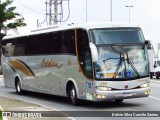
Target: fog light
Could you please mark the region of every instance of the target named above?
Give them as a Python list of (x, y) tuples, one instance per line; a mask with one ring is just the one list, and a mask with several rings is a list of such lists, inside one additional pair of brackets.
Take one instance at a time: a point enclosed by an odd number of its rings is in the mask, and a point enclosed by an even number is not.
[(101, 98), (101, 95), (99, 95), (95, 96), (99, 99)]
[(148, 95), (150, 94), (150, 91), (147, 91), (143, 94)]
[(102, 95), (102, 99), (106, 98), (106, 96), (104, 95)]
[(97, 95), (95, 96), (99, 99), (103, 99), (107, 97), (104, 95)]
[(145, 83), (145, 84), (139, 86), (142, 88), (144, 88), (149, 87), (149, 83)]

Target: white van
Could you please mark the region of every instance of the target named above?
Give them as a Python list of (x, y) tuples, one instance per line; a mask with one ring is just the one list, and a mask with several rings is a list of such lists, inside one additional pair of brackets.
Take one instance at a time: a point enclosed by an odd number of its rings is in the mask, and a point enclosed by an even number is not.
[(156, 59), (154, 61), (154, 66), (153, 64), (154, 70), (154, 74), (158, 80), (160, 76), (160, 60)]
[(148, 50), (149, 57), (150, 69), (150, 80), (151, 78), (152, 80), (153, 76), (157, 76), (156, 77), (158, 80), (160, 76), (160, 61), (157, 57), (156, 59), (154, 55), (154, 50)]

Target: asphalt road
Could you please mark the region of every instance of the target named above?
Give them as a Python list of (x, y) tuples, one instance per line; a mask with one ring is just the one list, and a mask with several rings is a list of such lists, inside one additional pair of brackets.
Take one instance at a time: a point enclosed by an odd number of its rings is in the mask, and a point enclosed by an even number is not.
[[(18, 95), (15, 93), (15, 89), (4, 87), (3, 82), (3, 80), (0, 80), (0, 96), (3, 96), (10, 97), (23, 100), (28, 101), (45, 106), (59, 111), (103, 111), (147, 111), (160, 111), (160, 81), (159, 79), (157, 83), (156, 80), (157, 79), (153, 79), (151, 83), (151, 93), (149, 97), (143, 98), (139, 98), (124, 100), (124, 102), (120, 104), (113, 102), (95, 103), (84, 101), (83, 100), (81, 106), (74, 106), (68, 103), (66, 98), (49, 95), (42, 94), (36, 93), (30, 93), (22, 96)], [(113, 120), (129, 120), (127, 119), (135, 120), (133, 119), (140, 120), (144, 120), (142, 119), (149, 120), (159, 120), (159, 117), (82, 117), (83, 115), (79, 115), (82, 113), (80, 112), (74, 112), (74, 115), (77, 116), (82, 116), (80, 117), (76, 117), (74, 118), (78, 120), (86, 120), (84, 119), (91, 120), (101, 120), (99, 119), (106, 120), (108, 119)], [(71, 112), (65, 113), (69, 115), (73, 112)], [(87, 113), (90, 114), (92, 116), (93, 113)], [(94, 116), (96, 114), (95, 112)]]

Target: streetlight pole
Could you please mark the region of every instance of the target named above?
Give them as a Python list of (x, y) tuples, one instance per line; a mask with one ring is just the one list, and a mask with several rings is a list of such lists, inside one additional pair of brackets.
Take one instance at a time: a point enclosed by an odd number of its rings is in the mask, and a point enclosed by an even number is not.
[(130, 22), (130, 8), (135, 6), (125, 6), (129, 8), (129, 24)]
[(110, 0), (110, 20), (112, 23), (112, 0)]
[(86, 23), (87, 21), (87, 13), (88, 15), (87, 6), (87, 0), (86, 1)]

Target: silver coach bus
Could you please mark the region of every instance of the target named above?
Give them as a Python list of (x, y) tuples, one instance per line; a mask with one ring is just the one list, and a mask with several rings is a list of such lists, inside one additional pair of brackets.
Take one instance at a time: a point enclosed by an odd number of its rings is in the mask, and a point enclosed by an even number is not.
[(2, 40), (2, 67), (5, 86), (15, 88), (18, 94), (22, 94), (26, 91), (31, 91), (56, 95), (62, 96), (66, 96), (72, 104), (77, 105), (80, 99), (92, 101), (103, 101), (114, 100), (117, 102), (121, 102), (125, 99), (143, 97), (147, 97), (150, 93), (149, 68), (147, 51), (144, 37), (141, 30), (138, 26), (129, 24), (99, 23), (88, 23), (84, 24), (72, 24), (64, 26), (51, 26), (47, 28), (34, 30), (30, 32), (30, 34), (12, 37), (8, 36)]

